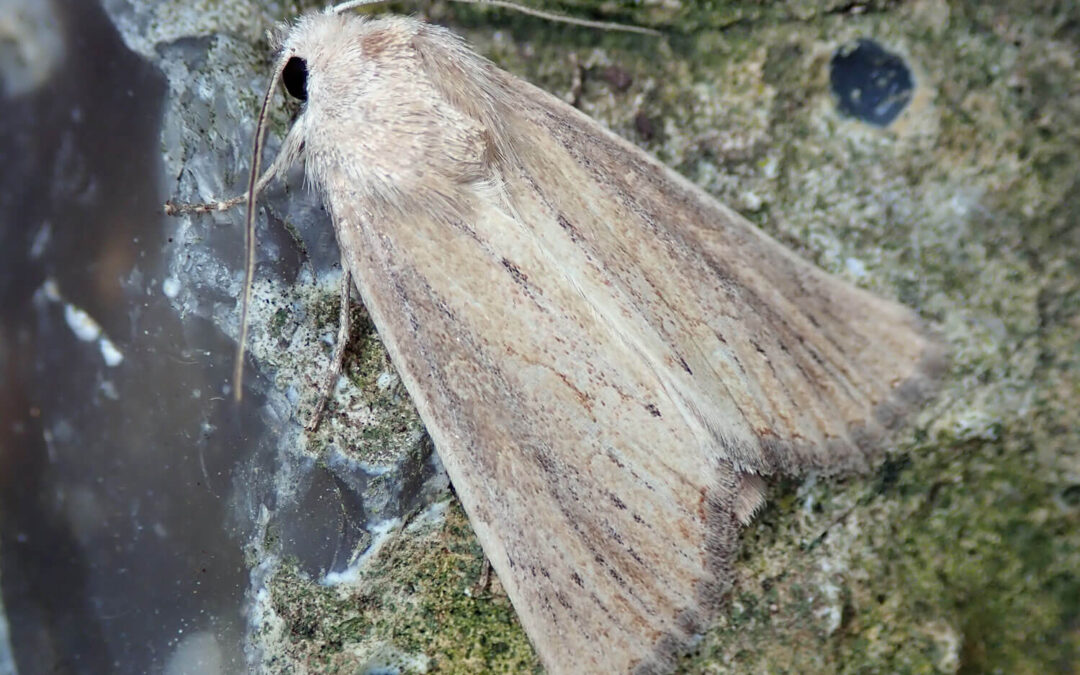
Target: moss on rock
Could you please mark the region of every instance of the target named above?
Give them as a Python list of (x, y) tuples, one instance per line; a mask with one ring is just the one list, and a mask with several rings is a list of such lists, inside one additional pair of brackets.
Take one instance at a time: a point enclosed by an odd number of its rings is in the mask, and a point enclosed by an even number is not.
[(328, 673), (353, 673), (376, 668), (391, 668), (406, 672), (477, 673), (514, 673), (539, 671), (538, 661), (517, 621), (508, 599), (494, 577), (488, 589), (481, 588), (483, 556), (460, 505), (455, 501), (438, 503), (405, 530), (390, 536), (353, 582), (325, 587), (301, 576), (294, 566), (282, 565), (270, 585), (277, 622), (277, 634), (263, 643), (276, 645), (276, 659), (267, 665), (279, 672), (295, 672), (305, 669)]

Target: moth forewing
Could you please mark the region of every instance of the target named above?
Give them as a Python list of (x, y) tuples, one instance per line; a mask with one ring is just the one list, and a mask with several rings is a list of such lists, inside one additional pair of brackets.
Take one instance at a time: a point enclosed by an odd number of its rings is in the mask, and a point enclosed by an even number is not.
[(484, 548), (546, 667), (554, 672), (664, 671), (705, 626), (727, 587), (739, 527), (761, 503), (762, 475), (812, 467), (828, 471), (864, 467), (877, 442), (929, 389), (942, 353), (909, 310), (843, 283), (806, 263), (680, 176), (568, 105), (481, 59), (445, 30), (402, 17), (373, 20), (335, 13), (303, 15), (284, 35), (282, 59), (289, 91), (307, 98), (286, 144), (287, 157), (300, 157), (332, 216), (343, 259), (432, 438)]

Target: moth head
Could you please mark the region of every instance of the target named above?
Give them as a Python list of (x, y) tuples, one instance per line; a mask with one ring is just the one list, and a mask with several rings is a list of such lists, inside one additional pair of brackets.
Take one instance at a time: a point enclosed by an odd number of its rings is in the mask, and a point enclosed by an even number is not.
[(334, 31), (325, 26), (326, 22), (338, 23), (335, 16), (313, 13), (300, 17), (295, 24), (279, 26), (276, 39), (270, 39), (278, 53), (277, 75), (288, 96), (303, 102), (308, 101), (309, 89), (309, 76), (313, 65), (318, 69), (332, 68), (332, 64), (327, 64), (327, 38), (332, 38)]
[(316, 106), (330, 102), (339, 107), (350, 107), (353, 97), (360, 101), (370, 86), (381, 80), (379, 70), (409, 57), (412, 51), (411, 39), (418, 29), (419, 22), (401, 17), (372, 19), (359, 15), (317, 12), (303, 15), (282, 34), (278, 59), (278, 70), (284, 87), (289, 96)]
[(278, 64), (280, 80), (287, 94), (291, 97), (303, 102), (308, 101), (308, 83), (312, 62), (326, 61), (326, 57), (319, 52), (326, 52), (324, 44), (320, 44), (320, 33), (327, 32), (320, 29), (319, 22), (333, 21), (335, 17), (320, 14), (304, 15), (281, 36), (281, 41), (278, 47)]

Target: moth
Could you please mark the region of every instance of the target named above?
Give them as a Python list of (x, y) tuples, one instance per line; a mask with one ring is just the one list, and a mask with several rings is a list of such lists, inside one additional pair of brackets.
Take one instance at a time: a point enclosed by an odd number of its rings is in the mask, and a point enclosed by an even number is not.
[(689, 181), (566, 103), (494, 66), (445, 29), (404, 17), (365, 18), (338, 10), (305, 14), (283, 30), (276, 69), (256, 134), (256, 158), (261, 153), (263, 117), (277, 80), (303, 105), (273, 164), (259, 182), (253, 169), (248, 202), (250, 226), (256, 189), (300, 160), (332, 217), (347, 280), (351, 277), (432, 439), (483, 547), (547, 670), (558, 673), (667, 671), (714, 616), (728, 588), (740, 529), (763, 503), (764, 477), (815, 470), (826, 473), (867, 469), (886, 435), (932, 393), (945, 353), (911, 310), (847, 284), (804, 261)]

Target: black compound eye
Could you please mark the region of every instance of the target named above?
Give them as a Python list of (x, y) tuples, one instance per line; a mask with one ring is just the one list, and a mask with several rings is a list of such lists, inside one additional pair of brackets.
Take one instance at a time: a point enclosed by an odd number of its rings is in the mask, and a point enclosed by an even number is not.
[(282, 72), (282, 81), (288, 93), (295, 98), (302, 101), (306, 101), (308, 96), (307, 91), (307, 67), (306, 60), (302, 58), (293, 56), (288, 60)]

